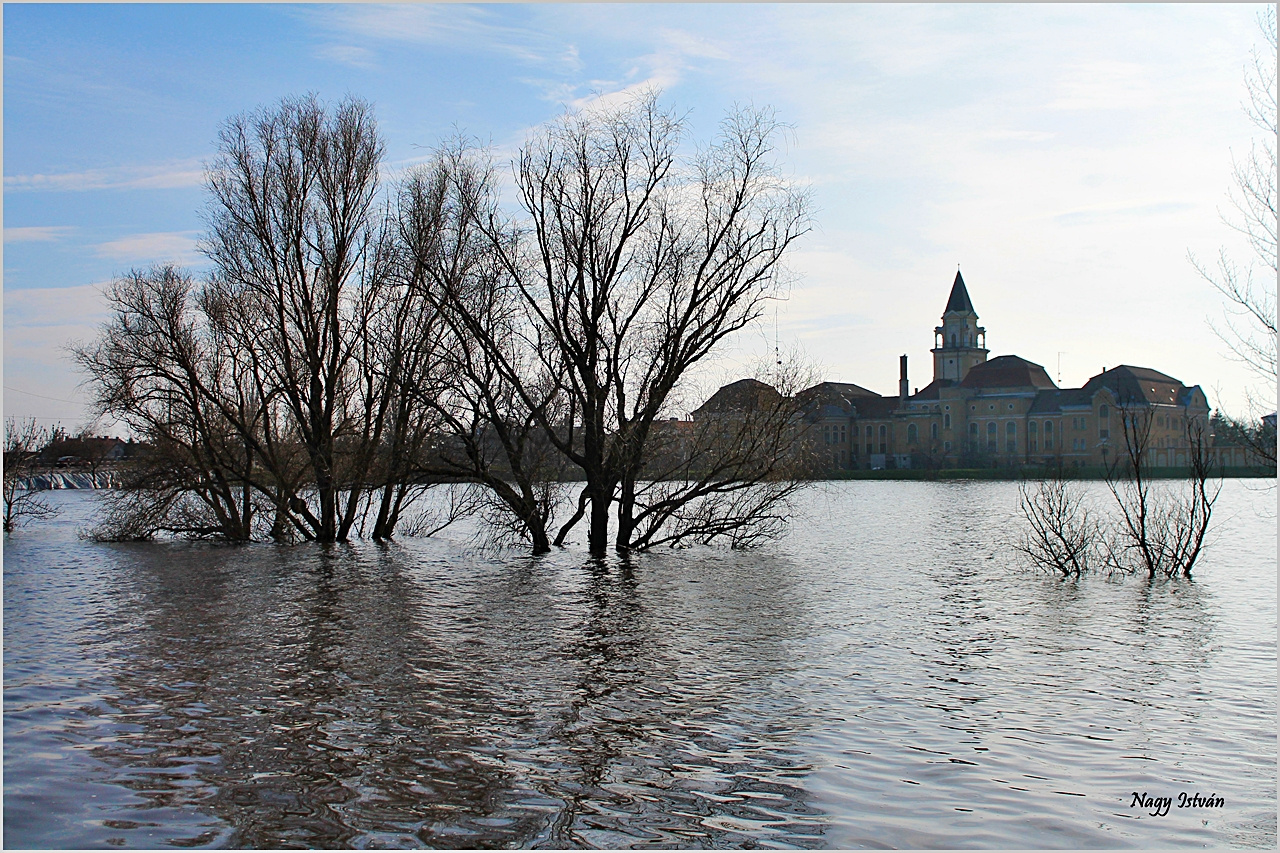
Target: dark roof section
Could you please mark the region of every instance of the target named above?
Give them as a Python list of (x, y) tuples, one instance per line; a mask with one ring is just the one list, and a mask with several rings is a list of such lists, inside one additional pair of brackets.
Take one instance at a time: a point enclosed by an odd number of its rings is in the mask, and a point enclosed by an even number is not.
[(858, 398), (855, 402), (856, 416), (861, 419), (872, 418), (888, 418), (897, 410), (901, 403), (900, 398), (896, 397), (878, 397)]
[(944, 313), (977, 313), (974, 309), (961, 274), (958, 270), (953, 285)]
[(978, 364), (970, 369), (960, 384), (964, 388), (1024, 388), (1050, 389), (1057, 388), (1042, 366), (1015, 355), (1005, 355)]
[(823, 382), (800, 391), (796, 396), (796, 400), (810, 417), (846, 417), (851, 415), (856, 401), (868, 398), (875, 398), (879, 396), (874, 392), (851, 383)]
[(1028, 412), (1029, 415), (1052, 414), (1060, 413), (1064, 407), (1090, 407), (1093, 395), (1083, 389), (1051, 389), (1038, 392)]
[(1094, 392), (1103, 387), (1109, 389), (1121, 405), (1128, 403), (1163, 404), (1177, 404), (1183, 402), (1186, 388), (1179, 380), (1149, 368), (1121, 365), (1094, 376), (1083, 386), (1084, 390)]
[(723, 386), (695, 411), (694, 415), (731, 411), (751, 411), (763, 409), (777, 404), (783, 395), (772, 386), (754, 379), (747, 378)]
[(829, 382), (822, 382), (798, 392), (797, 397), (802, 402), (817, 400), (824, 402), (847, 402), (860, 397), (878, 397), (878, 393), (851, 383)]
[(914, 393), (909, 399), (912, 400), (936, 400), (940, 398), (939, 389), (952, 387), (956, 384), (953, 380), (936, 378), (927, 385)]

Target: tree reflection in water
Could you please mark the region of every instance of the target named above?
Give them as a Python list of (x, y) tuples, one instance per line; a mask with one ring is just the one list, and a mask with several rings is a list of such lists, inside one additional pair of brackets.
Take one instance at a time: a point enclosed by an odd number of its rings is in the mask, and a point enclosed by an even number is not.
[[(716, 579), (719, 556), (646, 558), (651, 562), (693, 559), (670, 577), (623, 557), (575, 566), (540, 558), (420, 563), (412, 546), (314, 546), (296, 548), (130, 547), (131, 580), (118, 593), (117, 630), (128, 628), (128, 654), (115, 664), (111, 738), (97, 738), (91, 751), (134, 796), (134, 821), (116, 821), (107, 834), (131, 844), (145, 839), (179, 845), (272, 846), (618, 846), (636, 844), (723, 844), (785, 836), (791, 844), (820, 844), (822, 827), (799, 782), (808, 769), (793, 743), (804, 717), (772, 691), (788, 655), (775, 647), (796, 630), (786, 597)], [(746, 609), (757, 614), (749, 623), (733, 621)], [(775, 579), (784, 566), (772, 565), (761, 576)]]

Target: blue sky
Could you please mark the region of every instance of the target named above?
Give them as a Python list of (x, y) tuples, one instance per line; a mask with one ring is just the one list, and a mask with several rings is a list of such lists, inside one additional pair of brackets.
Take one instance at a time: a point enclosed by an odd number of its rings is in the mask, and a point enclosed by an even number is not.
[(736, 103), (769, 104), (793, 127), (784, 155), (791, 176), (813, 188), (818, 225), (792, 257), (793, 286), (777, 317), (715, 364), (713, 380), (736, 378), (742, 363), (779, 342), (806, 350), (827, 377), (895, 393), (898, 354), (909, 354), (913, 386), (929, 382), (931, 340), (958, 262), (995, 354), (1016, 353), (1043, 365), (1070, 387), (1119, 362), (1154, 367), (1204, 389), (1228, 410), (1242, 411), (1250, 374), (1227, 359), (1207, 320), (1221, 316), (1221, 303), (1187, 261), (1188, 250), (1210, 260), (1222, 245), (1243, 262), (1248, 251), (1219, 218), (1227, 209), (1232, 157), (1247, 153), (1254, 130), (1241, 110), (1244, 67), (1261, 42), (1255, 5), (414, 5), (9, 5), (4, 5), (4, 413), (82, 425), (85, 393), (63, 347), (92, 336), (103, 315), (99, 288), (114, 275), (164, 259), (202, 267), (195, 245), (203, 227), (202, 171), (226, 117), (308, 91), (333, 101), (349, 92), (373, 102), (387, 141), (389, 175), (427, 157), (431, 146), (459, 130), (489, 141), (507, 159), (531, 130), (571, 106), (653, 85), (688, 116), (694, 138), (710, 139), (722, 114)]

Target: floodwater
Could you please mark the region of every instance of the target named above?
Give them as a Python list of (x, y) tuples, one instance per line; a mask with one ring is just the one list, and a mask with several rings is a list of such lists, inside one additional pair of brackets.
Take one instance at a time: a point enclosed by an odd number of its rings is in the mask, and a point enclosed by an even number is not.
[[(462, 530), (386, 546), (98, 545), (76, 537), (92, 515), (93, 493), (54, 493), (64, 514), (7, 537), (4, 550), (4, 844), (8, 847), (562, 847), (1039, 848), (1221, 846), (1276, 848), (1276, 493), (1261, 481), (1228, 481), (1218, 505), (1215, 540), (1192, 581), (1065, 581), (1023, 568), (1005, 544), (1015, 527), (1016, 485), (1004, 483), (839, 482), (809, 491), (788, 537), (758, 553), (696, 548), (590, 562), (579, 547), (539, 558), (478, 548)], [(1169, 811), (1133, 805), (1134, 794), (1172, 798)], [(1210, 808), (1179, 804), (1181, 794), (1213, 798)]]

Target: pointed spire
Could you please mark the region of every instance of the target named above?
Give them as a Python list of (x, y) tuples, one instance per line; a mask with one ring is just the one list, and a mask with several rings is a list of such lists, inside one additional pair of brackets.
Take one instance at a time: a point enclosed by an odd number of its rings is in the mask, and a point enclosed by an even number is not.
[(944, 313), (971, 313), (976, 314), (967, 291), (964, 281), (958, 269)]

